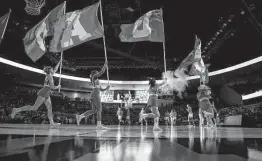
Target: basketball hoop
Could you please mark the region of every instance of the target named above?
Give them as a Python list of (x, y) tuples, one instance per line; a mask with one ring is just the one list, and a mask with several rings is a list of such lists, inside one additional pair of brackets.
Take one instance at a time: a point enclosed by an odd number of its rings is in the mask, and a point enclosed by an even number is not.
[(44, 6), (45, 2), (45, 0), (25, 0), (26, 4), (25, 11), (30, 15), (35, 15), (33, 16), (38, 15), (42, 12), (40, 11), (43, 6)]

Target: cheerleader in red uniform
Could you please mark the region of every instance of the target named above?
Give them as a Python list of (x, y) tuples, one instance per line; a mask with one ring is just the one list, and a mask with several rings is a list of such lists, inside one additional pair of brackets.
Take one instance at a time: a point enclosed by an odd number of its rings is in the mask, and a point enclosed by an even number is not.
[(211, 91), (209, 87), (205, 85), (200, 85), (198, 89), (200, 91), (197, 94), (197, 98), (199, 102), (199, 107), (203, 113), (209, 125), (214, 126), (214, 124), (212, 120), (214, 117), (214, 113), (212, 105), (209, 100), (210, 99)]
[(51, 97), (50, 99), (51, 90), (59, 89), (61, 86), (62, 85), (54, 86), (53, 76), (56, 72), (58, 69), (61, 63), (60, 60), (57, 65), (56, 65), (54, 69), (51, 67), (45, 67), (43, 71), (47, 74), (46, 75), (44, 83), (44, 87), (42, 89), (41, 88), (37, 94), (37, 100), (36, 100), (34, 105), (32, 106), (29, 105), (21, 107), (22, 108), (14, 108), (12, 109), (11, 118), (14, 118), (17, 113), (24, 111), (35, 111), (44, 103), (47, 108), (47, 115), (49, 119), (50, 125), (58, 125), (61, 123), (54, 123), (53, 119), (52, 108)]
[(158, 88), (165, 84), (167, 80), (166, 78), (162, 83), (158, 84), (156, 84), (156, 80), (153, 78), (151, 78), (150, 77), (149, 82), (150, 87), (148, 91), (149, 93), (149, 97), (148, 101), (147, 106), (150, 106), (152, 109), (152, 113), (144, 114), (142, 110), (141, 112), (139, 122), (140, 122), (145, 118), (149, 117), (150, 118), (154, 118), (154, 125), (153, 130), (156, 131), (162, 131), (162, 130), (159, 126), (159, 119), (160, 115), (157, 104), (158, 97), (157, 92)]
[(80, 115), (76, 115), (77, 124), (79, 125), (81, 120), (84, 118), (96, 113), (97, 115), (97, 129), (108, 129), (102, 125), (101, 122), (101, 117), (102, 107), (100, 95), (100, 91), (105, 91), (109, 89), (110, 88), (109, 84), (105, 89), (101, 88), (98, 78), (105, 72), (106, 68), (108, 68), (108, 65), (107, 60), (104, 65), (104, 66), (100, 72), (95, 70), (93, 71), (91, 71), (90, 77), (92, 85), (93, 85), (93, 89), (90, 95), (90, 99), (92, 104), (92, 109), (88, 111), (87, 111)]

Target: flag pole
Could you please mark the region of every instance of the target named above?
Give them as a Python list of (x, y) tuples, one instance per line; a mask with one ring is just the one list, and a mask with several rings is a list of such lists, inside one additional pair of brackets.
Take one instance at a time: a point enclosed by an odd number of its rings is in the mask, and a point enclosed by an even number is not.
[[(103, 20), (102, 5), (102, 4), (101, 0), (99, 0), (100, 6), (100, 14), (102, 27), (104, 31), (105, 32)], [(107, 61), (107, 52), (105, 39), (105, 35), (103, 35), (103, 42), (105, 57), (105, 61)], [(109, 83), (109, 71), (107, 66), (107, 73), (108, 85)]]
[(9, 21), (10, 15), (12, 11), (10, 8), (9, 11), (7, 21), (5, 25), (3, 33), (2, 33), (0, 42), (1, 44), (1, 41), (4, 37), (5, 32), (7, 27), (7, 25)]
[[(60, 65), (60, 72), (59, 81), (59, 85), (61, 85), (61, 77), (62, 67), (63, 55), (63, 51), (61, 52)], [(61, 90), (61, 86), (59, 89), (59, 94)]]
[[(61, 52), (60, 63), (60, 72), (59, 81), (59, 85), (61, 85), (61, 77), (62, 67), (63, 55), (63, 51)], [(66, 1), (64, 1), (64, 16), (66, 13)], [(61, 86), (59, 89), (59, 94), (61, 90)]]
[[(166, 66), (166, 52), (165, 41), (165, 37), (164, 38), (164, 40), (162, 44), (163, 44), (163, 48), (164, 60), (164, 70), (166, 74), (166, 69), (167, 71)], [(163, 30), (164, 36), (165, 36), (164, 25), (163, 16), (163, 10), (161, 7), (161, 14), (162, 18)]]

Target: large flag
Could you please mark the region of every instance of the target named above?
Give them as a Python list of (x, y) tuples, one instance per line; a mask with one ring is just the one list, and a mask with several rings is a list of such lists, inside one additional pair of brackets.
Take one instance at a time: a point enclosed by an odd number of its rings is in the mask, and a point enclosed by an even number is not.
[(6, 14), (0, 18), (0, 37), (1, 35), (0, 40), (0, 45), (1, 43), (1, 42), (4, 36), (6, 27), (7, 27), (7, 24), (11, 13), (11, 9), (9, 12), (9, 13)]
[(164, 27), (163, 21), (162, 10), (153, 10), (148, 12), (138, 19), (135, 23), (131, 24), (122, 24), (121, 26), (121, 30), (122, 30), (119, 36), (120, 40), (123, 42), (136, 42), (143, 41), (160, 42), (164, 42), (165, 40)]
[(53, 36), (54, 32), (54, 25), (59, 19), (59, 18), (63, 16), (65, 11), (65, 1), (64, 3), (60, 5), (55, 8), (40, 22), (29, 31), (28, 31), (23, 40), (26, 54), (35, 62), (36, 61), (43, 56), (48, 49), (47, 50), (47, 46), (45, 43), (45, 38), (49, 36)]
[[(73, 47), (81, 44), (87, 41), (100, 38), (103, 37), (104, 33), (103, 29), (100, 23), (97, 15), (98, 11), (99, 3), (87, 7), (81, 10), (79, 10), (67, 13), (64, 17), (61, 17), (61, 21), (57, 22), (55, 26), (55, 27), (57, 34), (54, 34), (53, 41), (52, 39), (51, 44), (50, 51), (55, 52), (59, 52)], [(62, 26), (65, 26), (64, 31), (62, 27)]]
[(181, 63), (179, 67), (179, 68), (183, 68), (187, 69), (190, 65), (191, 66), (189, 74), (192, 75), (198, 75), (202, 73), (203, 70), (204, 72), (205, 66), (205, 65), (202, 58), (201, 57), (201, 41), (196, 35), (195, 46), (194, 44), (194, 49)]

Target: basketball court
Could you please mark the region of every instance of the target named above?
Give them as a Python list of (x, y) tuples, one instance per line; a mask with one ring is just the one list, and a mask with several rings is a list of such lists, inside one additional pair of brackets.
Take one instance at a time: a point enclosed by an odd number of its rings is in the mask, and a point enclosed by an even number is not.
[(187, 161), (191, 160), (198, 161), (211, 161), (216, 160), (233, 161), (242, 161), (246, 160), (255, 161), (261, 160), (262, 156), (262, 148), (260, 147), (262, 140), (262, 129), (252, 128), (238, 128), (220, 127), (211, 129), (206, 127), (189, 127), (185, 126), (171, 127), (162, 126), (163, 132), (153, 132), (151, 126), (146, 127), (136, 126), (111, 126), (109, 130), (101, 131), (95, 129), (95, 126), (85, 125), (80, 126), (72, 125), (62, 125), (52, 128), (48, 125), (18, 124), (0, 124), (0, 160), (9, 161), (31, 161), (35, 160), (58, 161), (62, 160), (83, 161), (127, 161), (174, 161)]

